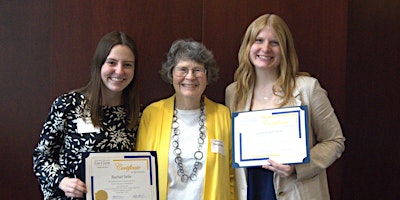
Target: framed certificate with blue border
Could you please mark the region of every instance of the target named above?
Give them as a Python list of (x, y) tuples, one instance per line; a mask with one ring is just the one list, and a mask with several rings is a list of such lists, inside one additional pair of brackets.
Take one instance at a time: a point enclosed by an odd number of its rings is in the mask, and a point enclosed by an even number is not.
[(269, 165), (268, 160), (270, 159), (282, 164), (287, 164), (308, 163), (310, 160), (308, 144), (308, 113), (307, 106), (297, 106), (295, 107), (290, 107), (252, 111), (240, 112), (236, 112), (232, 114), (233, 161), (232, 165), (234, 168), (259, 166), (264, 165)]
[(88, 153), (84, 160), (84, 175), (87, 188), (86, 199), (89, 200), (130, 200), (134, 199), (153, 200), (158, 200), (158, 186), (157, 163), (156, 151), (149, 151), (147, 152), (118, 152), (96, 153)]

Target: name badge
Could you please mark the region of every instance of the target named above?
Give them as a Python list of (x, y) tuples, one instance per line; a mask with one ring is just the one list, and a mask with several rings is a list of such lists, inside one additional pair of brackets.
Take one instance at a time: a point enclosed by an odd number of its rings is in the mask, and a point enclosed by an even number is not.
[(224, 142), (220, 140), (214, 139), (212, 139), (211, 142), (211, 152), (215, 153), (219, 153), (220, 154), (225, 155)]
[(78, 118), (77, 120), (76, 118), (77, 128), (77, 132), (80, 133), (88, 133), (95, 132), (100, 133), (100, 128), (98, 127), (94, 127), (90, 118), (86, 118), (84, 121), (82, 118)]

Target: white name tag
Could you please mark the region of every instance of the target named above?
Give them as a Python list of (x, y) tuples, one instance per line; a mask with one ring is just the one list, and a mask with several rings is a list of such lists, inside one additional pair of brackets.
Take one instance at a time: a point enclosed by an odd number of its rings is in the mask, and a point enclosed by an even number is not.
[(220, 154), (225, 155), (224, 144), (224, 142), (220, 140), (212, 139), (211, 140), (211, 152), (215, 153), (219, 153)]
[(78, 118), (77, 120), (76, 118), (77, 128), (78, 133), (88, 133), (95, 132), (100, 133), (100, 128), (98, 127), (94, 127), (90, 118), (86, 118), (84, 121), (82, 118)]

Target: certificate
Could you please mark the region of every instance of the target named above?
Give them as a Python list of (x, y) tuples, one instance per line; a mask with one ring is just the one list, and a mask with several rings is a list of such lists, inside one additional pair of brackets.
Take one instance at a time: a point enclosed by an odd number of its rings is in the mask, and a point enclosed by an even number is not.
[(89, 200), (130, 200), (134, 199), (147, 200), (158, 200), (158, 188), (157, 163), (156, 152), (151, 151), (149, 152), (120, 152), (116, 153), (112, 152), (106, 153), (90, 153), (84, 160), (85, 168), (85, 173), (84, 175), (87, 188), (86, 199)]
[(268, 165), (268, 160), (270, 159), (282, 164), (286, 164), (305, 163), (309, 162), (308, 131), (307, 106), (298, 106), (296, 107), (291, 107), (253, 111), (243, 112), (237, 112), (232, 114), (233, 154), (233, 162), (232, 166), (236, 168), (241, 167), (246, 167)]

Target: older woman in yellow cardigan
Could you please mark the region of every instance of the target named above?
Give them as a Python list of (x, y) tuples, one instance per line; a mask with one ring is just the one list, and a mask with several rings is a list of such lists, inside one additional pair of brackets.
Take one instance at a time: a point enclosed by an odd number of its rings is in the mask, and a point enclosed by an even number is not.
[(172, 85), (175, 92), (171, 97), (152, 103), (144, 110), (139, 127), (139, 131), (135, 150), (141, 151), (156, 150), (158, 159), (159, 193), (160, 199), (208, 200), (213, 199), (224, 200), (235, 199), (233, 171), (231, 167), (231, 117), (230, 110), (225, 106), (209, 99), (203, 94), (207, 85), (218, 80), (218, 68), (212, 52), (201, 43), (191, 40), (177, 40), (172, 45), (167, 55), (167, 61), (163, 63), (160, 72), (164, 81)]

